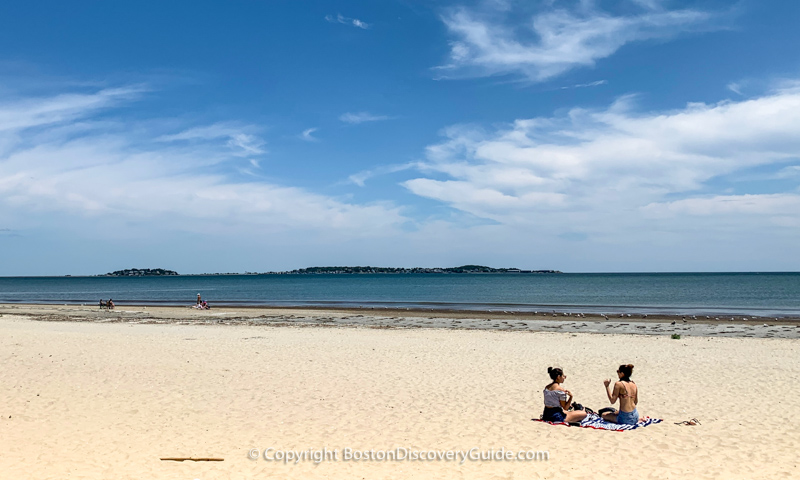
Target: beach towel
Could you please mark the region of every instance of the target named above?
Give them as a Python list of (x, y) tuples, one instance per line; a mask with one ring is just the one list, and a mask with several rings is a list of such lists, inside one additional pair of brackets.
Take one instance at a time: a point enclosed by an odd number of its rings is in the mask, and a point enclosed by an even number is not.
[[(624, 425), (607, 422), (599, 416), (595, 414), (590, 414), (578, 425), (582, 428), (588, 428), (604, 430), (619, 431), (625, 431), (639, 428), (662, 422), (662, 419), (656, 419), (648, 417), (642, 417), (638, 423), (634, 425)], [(535, 421), (546, 423), (553, 425), (559, 425), (570, 426), (567, 422), (548, 422), (538, 419), (532, 419)]]

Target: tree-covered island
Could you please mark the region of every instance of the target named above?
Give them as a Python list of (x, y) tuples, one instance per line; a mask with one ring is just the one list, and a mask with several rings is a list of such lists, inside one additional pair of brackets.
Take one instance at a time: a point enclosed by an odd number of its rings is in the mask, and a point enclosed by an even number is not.
[(486, 266), (476, 265), (464, 265), (459, 267), (437, 268), (418, 267), (410, 268), (382, 267), (362, 266), (347, 266), (313, 267), (281, 272), (269, 272), (269, 274), (301, 275), (316, 274), (410, 274), (414, 273), (433, 274), (448, 274), (457, 273), (461, 274), (466, 273), (470, 274), (503, 273), (548, 274), (563, 273), (556, 270), (524, 270), (517, 268), (494, 268)]
[(160, 268), (154, 269), (128, 269), (111, 272), (101, 276), (134, 276), (138, 277), (143, 276), (175, 276), (179, 275), (177, 272)]

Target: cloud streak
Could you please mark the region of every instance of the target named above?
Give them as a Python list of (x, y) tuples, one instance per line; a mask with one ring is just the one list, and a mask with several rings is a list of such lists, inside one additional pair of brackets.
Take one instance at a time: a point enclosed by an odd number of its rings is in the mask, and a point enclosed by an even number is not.
[(178, 142), (182, 141), (193, 142), (213, 141), (219, 139), (224, 139), (227, 147), (237, 156), (246, 156), (261, 155), (267, 152), (263, 147), (266, 143), (255, 135), (249, 133), (245, 133), (242, 128), (235, 125), (222, 123), (219, 123), (210, 125), (190, 128), (175, 134), (163, 135), (157, 138), (158, 141), (167, 142)]
[(317, 142), (320, 140), (319, 139), (313, 136), (313, 133), (317, 131), (319, 129), (317, 128), (311, 128), (304, 130), (299, 136), (302, 140), (310, 142)]
[(561, 87), (561, 89), (585, 88), (586, 88), (599, 86), (608, 84), (607, 80), (598, 80), (600, 81), (596, 81), (582, 84), (576, 84), (574, 85)]
[(442, 20), (452, 38), (449, 62), (435, 69), (444, 77), (477, 77), (513, 74), (534, 82), (545, 81), (576, 68), (593, 66), (597, 60), (609, 57), (626, 44), (653, 39), (664, 39), (708, 23), (714, 16), (710, 13), (691, 9), (665, 10), (656, 2), (639, 2), (639, 12), (625, 15), (616, 15), (602, 11), (590, 1), (583, 1), (572, 9), (562, 8), (560, 2), (533, 14), (520, 12), (506, 5), (503, 9), (455, 7), (443, 15)]
[(367, 23), (356, 18), (352, 18), (343, 16), (340, 14), (335, 15), (337, 16), (329, 15), (325, 16), (325, 20), (331, 23), (335, 23), (348, 25), (365, 30), (370, 28), (370, 24)]
[(339, 117), (340, 121), (350, 124), (357, 124), (371, 122), (383, 121), (392, 119), (392, 117), (384, 115), (375, 115), (368, 112), (348, 112), (343, 114)]
[(356, 173), (349, 176), (348, 180), (352, 183), (361, 187), (365, 187), (366, 181), (375, 177), (399, 172), (408, 170), (418, 166), (418, 164), (414, 162), (415, 163), (409, 163), (397, 165), (389, 165), (377, 167), (373, 169), (365, 170)]

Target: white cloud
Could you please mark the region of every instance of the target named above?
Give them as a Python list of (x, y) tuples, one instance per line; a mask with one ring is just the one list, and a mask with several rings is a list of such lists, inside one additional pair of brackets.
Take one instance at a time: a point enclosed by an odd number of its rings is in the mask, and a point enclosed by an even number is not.
[(600, 81), (596, 81), (582, 84), (576, 84), (574, 85), (561, 87), (561, 89), (581, 88), (585, 88), (599, 86), (604, 85), (608, 83), (607, 80), (598, 80)]
[[(255, 181), (239, 181), (225, 173), (251, 167), (259, 168), (259, 161), (249, 156), (263, 153), (261, 140), (232, 124), (220, 123), (186, 129), (174, 134), (150, 135), (147, 128), (132, 128), (119, 118), (115, 128), (89, 122), (79, 133), (65, 127), (64, 123), (90, 119), (102, 106), (111, 107), (121, 98), (103, 91), (75, 98), (68, 96), (30, 98), (12, 105), (0, 106), (0, 119), (9, 119), (0, 133), (0, 143), (6, 146), (0, 154), (0, 219), (11, 226), (35, 225), (38, 220), (55, 214), (75, 225), (84, 222), (103, 234), (110, 223), (141, 222), (154, 235), (167, 231), (232, 233), (299, 232), (325, 232), (330, 235), (357, 236), (387, 235), (406, 221), (399, 208), (388, 203), (354, 204), (294, 187)], [(53, 108), (53, 105), (69, 103), (68, 107)]]
[(636, 3), (645, 10), (627, 15), (614, 15), (600, 10), (590, 1), (580, 2), (577, 8), (569, 10), (556, 4), (534, 14), (518, 12), (510, 8), (454, 8), (441, 17), (452, 37), (449, 63), (436, 68), (444, 76), (484, 76), (514, 74), (520, 75), (531, 81), (544, 81), (575, 68), (593, 66), (597, 60), (608, 57), (628, 43), (659, 38), (667, 38), (707, 22), (713, 17), (710, 13), (688, 9), (670, 11), (662, 8), (654, 1), (641, 0)]
[(325, 16), (325, 20), (331, 23), (337, 23), (341, 24), (350, 25), (362, 29), (369, 29), (371, 25), (356, 18), (352, 18), (343, 16), (340, 14), (335, 15), (337, 16), (329, 15)]
[[(738, 102), (727, 101), (716, 104), (690, 104), (678, 111), (639, 113), (634, 110), (632, 97), (623, 98), (604, 110), (574, 109), (561, 116), (518, 120), (492, 133), (462, 125), (445, 130), (446, 141), (427, 148), (428, 161), (420, 169), (424, 176), (407, 181), (403, 184), (416, 195), (438, 200), (467, 213), (506, 225), (535, 226), (566, 232), (576, 225), (607, 234), (619, 228), (652, 229), (651, 218), (682, 214), (758, 213), (760, 218), (748, 221), (788, 225), (787, 217), (800, 219), (795, 192), (749, 193), (738, 195), (714, 195), (713, 179), (762, 166), (783, 164), (800, 159), (800, 87)], [(781, 178), (790, 178), (797, 166), (781, 169)], [(738, 183), (738, 188), (753, 188)]]
[(690, 198), (676, 201), (661, 203), (654, 203), (641, 208), (645, 213), (658, 217), (672, 217), (682, 215), (705, 216), (712, 216), (738, 214), (753, 215), (790, 216), (800, 220), (800, 195), (787, 193), (780, 194), (761, 194), (721, 195), (699, 198)]
[(385, 115), (375, 115), (368, 112), (348, 112), (343, 114), (339, 117), (340, 121), (351, 124), (358, 124), (368, 122), (383, 121), (393, 118)]
[(133, 99), (146, 90), (142, 87), (130, 86), (131, 87), (104, 89), (90, 94), (63, 94), (44, 99), (33, 99), (25, 98), (10, 102), (0, 103), (0, 132), (50, 125), (85, 117), (89, 113), (117, 105), (124, 101)]
[(727, 87), (729, 90), (741, 96), (743, 96), (740, 83), (733, 82), (729, 84), (728, 83)]
[(240, 156), (260, 155), (267, 152), (263, 149), (265, 142), (257, 136), (247, 133), (243, 130), (252, 129), (252, 127), (241, 128), (231, 124), (218, 123), (210, 125), (190, 128), (175, 134), (162, 135), (156, 139), (163, 142), (190, 141), (205, 141), (221, 139), (226, 139), (225, 145), (230, 148), (235, 155)]
[(320, 140), (312, 135), (312, 134), (318, 130), (318, 128), (310, 128), (305, 130), (300, 134), (299, 138), (303, 140), (311, 142), (316, 142)]
[(775, 174), (774, 178), (779, 179), (789, 178), (800, 177), (800, 165), (789, 166), (785, 167), (779, 171)]
[(348, 180), (352, 183), (362, 187), (365, 186), (366, 181), (377, 176), (385, 175), (402, 171), (408, 170), (419, 165), (415, 162), (406, 164), (382, 166), (373, 169), (365, 170), (356, 173), (349, 176)]

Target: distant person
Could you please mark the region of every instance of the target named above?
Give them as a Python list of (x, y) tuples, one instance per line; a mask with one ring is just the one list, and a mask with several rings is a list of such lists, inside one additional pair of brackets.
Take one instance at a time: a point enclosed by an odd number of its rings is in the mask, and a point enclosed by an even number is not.
[(102, 298), (99, 302), (99, 305), (100, 309), (107, 308), (107, 304)]
[(201, 295), (199, 292), (197, 295), (196, 305), (200, 305), (202, 304)]
[(547, 370), (552, 382), (545, 387), (543, 392), (544, 398), (544, 411), (541, 417), (542, 420), (556, 423), (565, 422), (569, 423), (576, 422), (581, 422), (588, 414), (583, 410), (578, 410), (568, 411), (572, 405), (573, 397), (570, 391), (565, 389), (562, 385), (566, 378), (566, 376), (561, 368), (549, 367)]
[(108, 299), (110, 300), (107, 303), (107, 307), (109, 310), (114, 309), (115, 306), (112, 299)]
[(208, 301), (203, 301), (201, 305), (202, 307), (202, 309), (210, 309), (210, 307), (207, 302)]
[(620, 404), (620, 409), (602, 414), (603, 419), (612, 423), (634, 425), (639, 422), (639, 414), (637, 410), (638, 398), (638, 387), (631, 379), (634, 367), (631, 363), (626, 365), (620, 365), (617, 371), (619, 381), (615, 382), (613, 389), (609, 389), (611, 379), (606, 379), (604, 382), (608, 398), (612, 405), (619, 399)]

